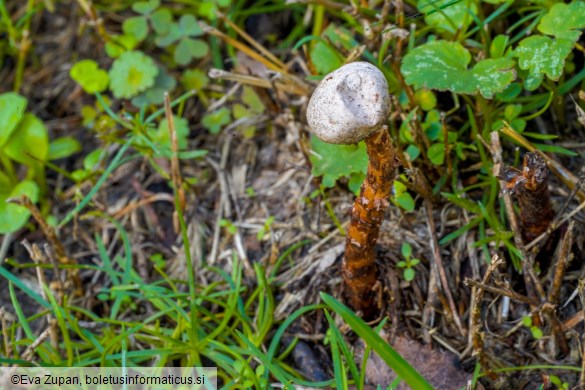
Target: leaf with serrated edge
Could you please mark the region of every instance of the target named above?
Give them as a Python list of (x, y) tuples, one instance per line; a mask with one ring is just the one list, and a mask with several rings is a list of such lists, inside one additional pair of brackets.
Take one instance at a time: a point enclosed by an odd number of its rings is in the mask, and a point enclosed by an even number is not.
[(518, 58), (519, 67), (524, 70), (528, 69), (531, 76), (535, 78), (542, 78), (542, 75), (546, 73), (547, 77), (552, 80), (558, 80), (562, 74), (566, 57), (570, 54), (574, 43), (572, 39), (575, 35), (574, 32), (568, 32), (565, 36), (554, 39), (546, 36), (531, 36), (521, 41), (515, 50), (515, 54)]
[(457, 42), (439, 41), (433, 41), (413, 49), (404, 57), (401, 71), (407, 83), (414, 85), (416, 89), (425, 88), (441, 90), (448, 90), (456, 93), (473, 94), (480, 92), (485, 98), (491, 98), (494, 93), (504, 90), (513, 80), (515, 76), (513, 69), (514, 61), (507, 58), (487, 59), (479, 62), (471, 69), (467, 69), (471, 59), (470, 52)]
[(367, 170), (368, 160), (365, 144), (362, 142), (356, 145), (332, 145), (319, 140), (316, 136), (311, 136), (311, 148), (313, 152), (310, 157), (314, 176), (323, 176), (322, 184), (326, 187), (333, 187), (339, 178), (349, 176), (353, 173), (360, 172), (365, 174)]
[(541, 20), (537, 28), (542, 33), (555, 36), (560, 36), (572, 30), (585, 28), (585, 2), (579, 1), (575, 1), (570, 4), (556, 3)]

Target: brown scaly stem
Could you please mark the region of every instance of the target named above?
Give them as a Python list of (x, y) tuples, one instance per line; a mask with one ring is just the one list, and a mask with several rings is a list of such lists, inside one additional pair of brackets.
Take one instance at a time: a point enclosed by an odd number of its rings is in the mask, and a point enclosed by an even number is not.
[(365, 139), (368, 154), (370, 158), (366, 177), (351, 212), (351, 221), (348, 229), (345, 253), (343, 261), (343, 277), (347, 294), (353, 308), (362, 311), (365, 318), (371, 318), (376, 312), (375, 295), (372, 290), (377, 280), (377, 269), (375, 265), (375, 246), (380, 228), (391, 192), (395, 171), (399, 164), (396, 154), (391, 142), (387, 129), (385, 127)]
[(520, 212), (520, 217), (522, 228), (522, 236), (524, 243), (529, 243), (541, 234), (545, 232), (555, 215), (550, 196), (547, 183), (548, 175), (548, 169), (544, 160), (538, 153), (527, 153), (524, 157), (522, 172), (512, 167), (503, 167), (498, 178), (506, 182), (506, 188), (502, 191), (517, 195)]

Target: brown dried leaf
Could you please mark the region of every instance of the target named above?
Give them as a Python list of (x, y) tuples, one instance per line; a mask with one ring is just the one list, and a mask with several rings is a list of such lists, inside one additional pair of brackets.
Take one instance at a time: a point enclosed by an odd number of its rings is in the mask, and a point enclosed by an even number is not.
[[(465, 388), (467, 381), (472, 378), (472, 374), (465, 372), (456, 365), (456, 357), (448, 352), (444, 352), (431, 348), (416, 341), (405, 337), (398, 337), (391, 342), (395, 350), (405, 359), (435, 388), (445, 390)], [(385, 388), (396, 378), (395, 374), (378, 355), (372, 352), (368, 360), (366, 368), (366, 384), (381, 385), (381, 388)], [(356, 362), (360, 363), (364, 352), (364, 344), (360, 339), (355, 347)], [(410, 389), (405, 383), (401, 382), (397, 388), (399, 389)], [(386, 338), (383, 333), (382, 331), (382, 337)]]

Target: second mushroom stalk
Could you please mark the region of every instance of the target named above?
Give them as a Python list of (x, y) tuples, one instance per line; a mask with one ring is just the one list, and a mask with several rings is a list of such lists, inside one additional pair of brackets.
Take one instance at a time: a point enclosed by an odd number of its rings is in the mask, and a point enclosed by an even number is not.
[(343, 66), (325, 77), (313, 93), (307, 109), (307, 120), (314, 135), (325, 142), (335, 144), (353, 144), (365, 140), (369, 161), (366, 177), (351, 211), (351, 221), (348, 229), (342, 271), (346, 294), (353, 309), (361, 312), (364, 317), (371, 318), (377, 314), (377, 307), (373, 290), (378, 278), (376, 263), (375, 246), (391, 193), (396, 169), (399, 163), (385, 123), (390, 112), (390, 100), (387, 82), (382, 72), (374, 66), (365, 62), (355, 62)]

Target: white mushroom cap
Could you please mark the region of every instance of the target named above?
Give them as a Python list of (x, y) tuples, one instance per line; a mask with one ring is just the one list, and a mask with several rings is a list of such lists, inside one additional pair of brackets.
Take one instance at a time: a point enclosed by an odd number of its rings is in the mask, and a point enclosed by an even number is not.
[(311, 130), (318, 138), (325, 142), (335, 144), (354, 144), (364, 139), (379, 129), (386, 120), (390, 110), (390, 101), (387, 82), (382, 72), (372, 64), (365, 62), (356, 62), (347, 64), (325, 76), (314, 92), (309, 102), (307, 110), (307, 120)]

